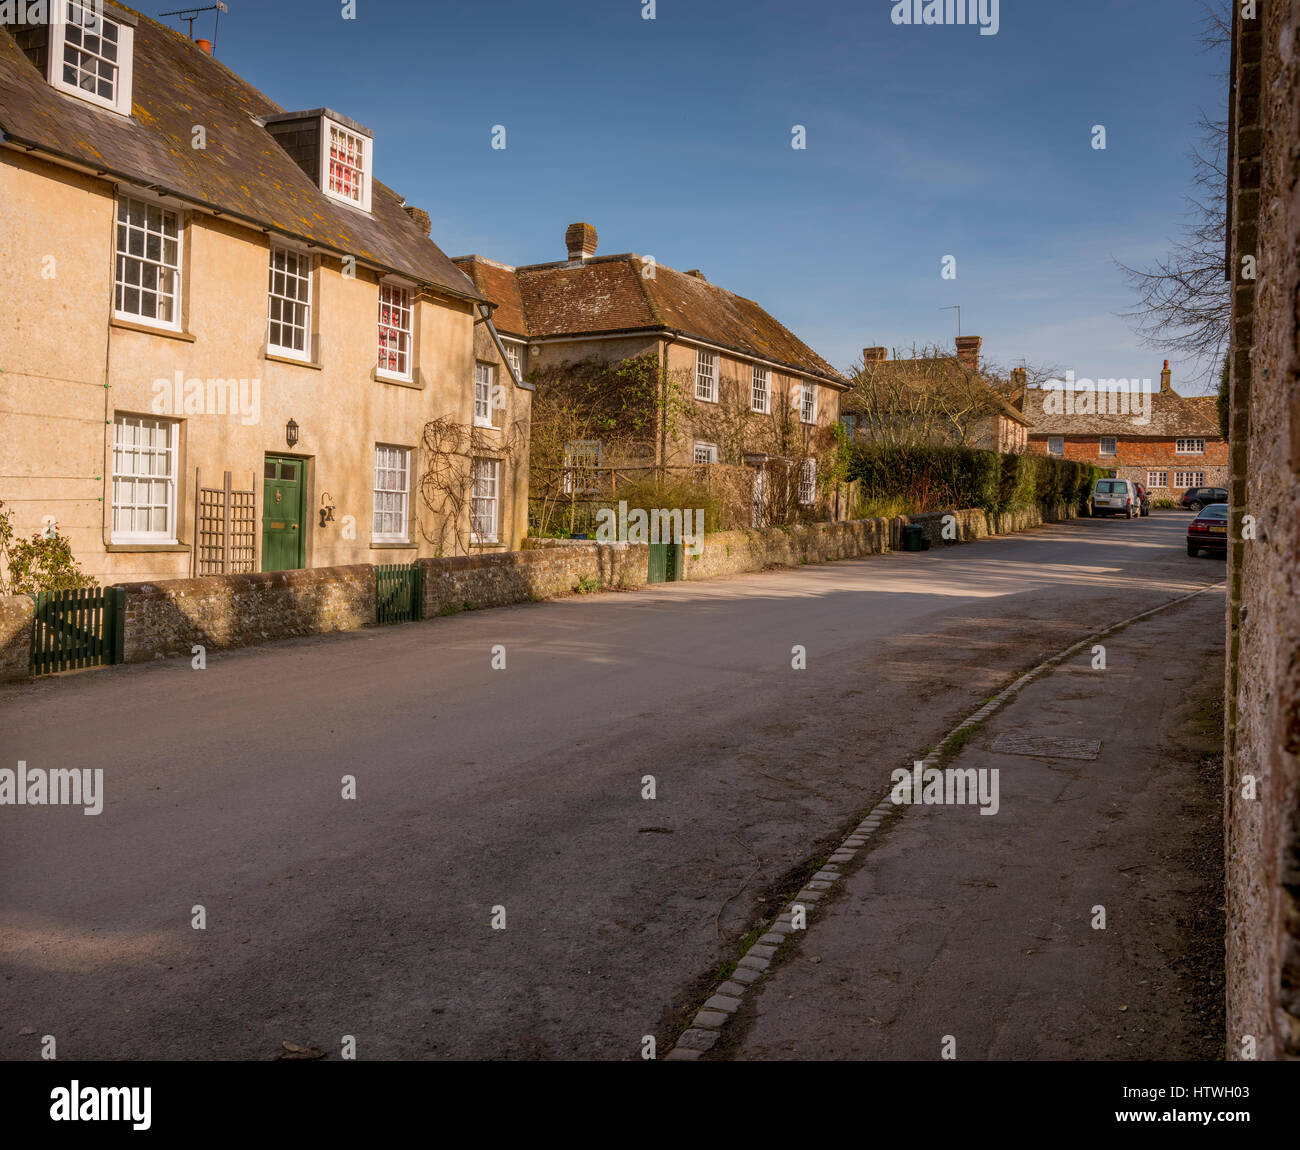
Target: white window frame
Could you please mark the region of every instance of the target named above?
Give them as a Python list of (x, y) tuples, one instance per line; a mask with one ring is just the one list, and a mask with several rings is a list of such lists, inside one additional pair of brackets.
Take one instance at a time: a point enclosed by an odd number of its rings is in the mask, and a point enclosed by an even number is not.
[(1148, 470), (1147, 475), (1147, 485), (1148, 489), (1168, 489), (1169, 474), (1168, 470)]
[(798, 497), (800, 504), (809, 505), (816, 502), (816, 459), (808, 458), (803, 461), (800, 472)]
[(522, 344), (503, 338), (501, 342), (506, 352), (507, 359), (516, 376), (522, 380)]
[[(599, 470), (603, 457), (603, 442), (599, 440), (578, 440), (566, 442), (564, 462), (564, 470), (562, 487), (565, 494), (572, 494), (576, 491), (585, 494), (600, 493)], [(588, 477), (588, 482), (583, 486), (583, 477)], [(595, 476), (594, 481), (589, 480), (594, 470)]]
[(770, 414), (770, 401), (771, 395), (770, 372), (768, 368), (758, 365), (753, 365), (751, 385), (751, 410), (761, 414)]
[[(475, 543), (498, 543), (500, 531), (500, 460), (486, 457), (472, 457), (471, 462), (471, 541)], [(492, 487), (491, 495), (478, 495), (480, 479), (483, 475), (485, 468), (490, 475)], [(488, 530), (479, 532), (478, 527), (483, 521), (481, 508), (489, 513)]]
[(700, 401), (716, 403), (718, 399), (718, 354), (702, 348), (697, 348), (695, 398)]
[(800, 419), (803, 424), (815, 424), (817, 420), (818, 408), (818, 390), (817, 386), (802, 380), (799, 385), (800, 389)]
[[(175, 544), (177, 527), (178, 445), (180, 424), (176, 420), (116, 412), (113, 419), (112, 504), (110, 511), (110, 538), (113, 543)], [(166, 524), (163, 530), (118, 530), (116, 523), (119, 512), (127, 508), (134, 511), (142, 507), (156, 509), (164, 505), (153, 502), (120, 501), (118, 497), (118, 481), (155, 483), (161, 481), (167, 484)], [(143, 431), (144, 427), (167, 429), (167, 444), (160, 450), (153, 446), (143, 453), (139, 443), (124, 443), (118, 431), (132, 425)], [(154, 471), (142, 476), (137, 470), (120, 470), (123, 455), (162, 455), (166, 462), (166, 472), (161, 474)]]
[[(47, 79), (56, 90), (128, 118), (132, 113), (134, 27), (125, 21), (104, 14), (92, 0), (51, 0), (50, 10)], [(64, 78), (65, 50), (69, 47), (84, 53), (87, 49), (69, 43), (68, 28), (77, 24), (68, 20), (68, 13), (74, 8), (90, 13), (94, 25), (111, 24), (117, 31), (117, 57), (113, 99), (107, 98), (79, 87)], [(103, 60), (108, 59), (95, 53), (87, 53)], [(85, 23), (83, 18), (81, 29), (92, 26)]]
[(1049, 436), (1047, 442), (1047, 451), (1050, 456), (1063, 457), (1064, 453), (1064, 436)]
[[(377, 442), (375, 446), (372, 491), (371, 540), (377, 543), (410, 543), (410, 512), (411, 448)], [(376, 523), (382, 515), (395, 518), (402, 524), (399, 532), (377, 530)], [(399, 476), (401, 486), (385, 486), (390, 476)], [(381, 507), (392, 496), (396, 507)]]
[[(313, 308), (315, 261), (311, 254), (293, 246), (277, 243), (272, 243), (268, 258), (267, 328), (267, 346), (269, 354), (311, 363), (313, 339)], [(272, 343), (272, 322), (278, 322), (282, 328), (287, 325), (283, 320), (277, 321), (272, 320), (272, 304), (276, 299), (297, 306), (305, 306), (303, 325), (303, 350)], [(292, 275), (297, 282), (305, 279), (307, 292), (305, 301), (284, 295), (277, 295), (274, 291), (275, 259), (278, 252), (305, 262), (306, 273), (283, 271), (286, 276)]]
[(693, 441), (693, 465), (717, 464), (718, 460), (718, 449), (715, 444), (703, 441)]
[(1176, 438), (1175, 443), (1175, 454), (1184, 455), (1204, 455), (1206, 451), (1206, 441), (1202, 438)]
[[(385, 279), (379, 283), (377, 334), (376, 369), (378, 375), (383, 378), (409, 382), (414, 378), (414, 338), (415, 294), (411, 285), (404, 281)], [(396, 353), (400, 364), (405, 359), (405, 370), (393, 370), (382, 365), (383, 361), (389, 358), (384, 339), (396, 336)], [(390, 310), (390, 320), (395, 307), (399, 323), (384, 323), (385, 307)], [(400, 293), (404, 300), (400, 299), (397, 303), (385, 300), (385, 292)], [(406, 326), (402, 327), (400, 321), (404, 317)]]
[(1198, 488), (1206, 486), (1204, 471), (1175, 471), (1174, 476), (1175, 480), (1174, 489), (1180, 489), (1184, 490)]
[[(149, 196), (136, 194), (131, 188), (119, 189), (115, 202), (114, 271), (113, 314), (115, 318), (171, 331), (180, 331), (182, 326), (184, 247), (186, 217), (182, 210)], [(170, 294), (172, 317), (170, 321), (127, 310), (119, 304), (119, 293), (124, 296), (127, 291), (140, 291), (142, 301), (146, 289), (143, 285), (143, 273), (140, 286), (127, 283), (123, 276), (123, 260), (135, 261), (143, 267), (151, 266), (172, 277), (174, 289)], [(138, 256), (130, 254), (130, 238), (134, 228), (129, 219), (132, 204), (141, 206), (146, 212), (144, 235), (144, 253)], [(147, 256), (149, 234), (147, 214), (150, 210), (163, 214), (164, 229), (158, 233), (162, 247), (158, 261)], [(168, 263), (165, 258), (165, 246), (168, 241), (164, 220), (170, 215), (175, 219), (175, 264)], [(122, 249), (119, 230), (125, 226), (127, 230), (127, 249)], [(169, 294), (160, 289), (151, 293), (161, 299)], [(128, 217), (124, 225), (120, 217), (124, 206)]]
[[(474, 380), (474, 404), (473, 425), (479, 427), (493, 427), (493, 409), (492, 405), (495, 381), (495, 365), (481, 361), (476, 361)], [(485, 387), (485, 395), (481, 398), (480, 389)]]
[[(1116, 457), (1118, 444), (1117, 437), (1105, 436), (1099, 438), (1099, 455), (1103, 457)], [(1109, 451), (1105, 448), (1108, 441), (1112, 445)]]
[[(322, 192), (331, 199), (369, 213), (372, 207), (373, 167), (373, 138), (327, 116), (322, 116), (320, 129), (321, 141), (320, 173)], [(361, 143), (362, 165), (360, 171), (360, 196), (356, 197), (331, 189), (331, 141), (334, 130)]]

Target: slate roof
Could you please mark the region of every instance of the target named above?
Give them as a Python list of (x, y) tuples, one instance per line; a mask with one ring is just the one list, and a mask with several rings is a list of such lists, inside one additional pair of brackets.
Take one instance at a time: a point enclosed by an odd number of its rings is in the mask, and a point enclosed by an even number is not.
[[(54, 89), (26, 57), (7, 30), (0, 26), (0, 131), (6, 139), (94, 171), (143, 185), (381, 268), (472, 301), (483, 298), (470, 281), (403, 210), (401, 197), (377, 180), (372, 185), (372, 215), (327, 198), (254, 117), (275, 115), (285, 111), (180, 33), (110, 0), (105, 9), (121, 8), (138, 18), (134, 36), (133, 115), (130, 120)], [(207, 127), (207, 150), (193, 149), (191, 131), (197, 123)], [(399, 148), (401, 141), (380, 139), (375, 157), (382, 163), (385, 146)]]
[[(1038, 388), (1029, 388), (1023, 394), (1022, 408), (1030, 424), (1030, 436), (1115, 436), (1121, 438), (1165, 439), (1188, 438), (1222, 439), (1215, 396), (1182, 397), (1173, 391), (1151, 393), (1151, 420), (1149, 424), (1133, 424), (1131, 414), (1101, 414), (1049, 413), (1042, 410), (1049, 392)], [(1058, 392), (1056, 402), (1060, 404), (1062, 393)]]
[(476, 285), (499, 306), (493, 318), (499, 330), (533, 338), (643, 332), (675, 332), (750, 357), (766, 360), (843, 388), (849, 383), (839, 372), (755, 302), (705, 280), (656, 263), (653, 278), (643, 274), (642, 258), (632, 252), (589, 259), (511, 268), (476, 256), (460, 257), (454, 262), (472, 276)]

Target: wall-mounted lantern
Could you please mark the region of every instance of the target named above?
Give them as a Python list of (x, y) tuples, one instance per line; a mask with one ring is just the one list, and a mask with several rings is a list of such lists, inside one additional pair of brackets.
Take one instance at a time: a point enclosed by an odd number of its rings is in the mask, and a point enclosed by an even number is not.
[(297, 445), (299, 441), (299, 425), (291, 418), (286, 425), (286, 439), (287, 445), (291, 448)]

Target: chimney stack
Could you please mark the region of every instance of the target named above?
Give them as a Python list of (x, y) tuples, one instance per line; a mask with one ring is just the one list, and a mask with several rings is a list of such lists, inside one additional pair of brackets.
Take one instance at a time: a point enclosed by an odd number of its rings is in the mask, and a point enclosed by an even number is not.
[(869, 364), (877, 362), (885, 362), (888, 357), (887, 347), (868, 347), (863, 349), (863, 358), (864, 364)]
[(1164, 360), (1163, 369), (1161, 373), (1161, 394), (1173, 394), (1171, 379), (1171, 372), (1168, 359)]
[(432, 223), (430, 214), (423, 209), (410, 204), (403, 204), (404, 210), (420, 228), (424, 235), (431, 236)]
[(972, 371), (978, 371), (982, 337), (976, 336), (957, 336), (956, 342), (957, 357), (963, 365)]
[(213, 54), (213, 49), (212, 42), (207, 39), (197, 38), (194, 42), (199, 49), (210, 56)]
[(587, 223), (580, 222), (571, 224), (566, 231), (565, 240), (569, 260), (585, 260), (594, 256), (597, 246), (597, 233), (593, 226)]
[(1023, 367), (1012, 369), (1011, 374), (1013, 387), (1019, 390), (1024, 390), (1027, 386), (1027, 369)]

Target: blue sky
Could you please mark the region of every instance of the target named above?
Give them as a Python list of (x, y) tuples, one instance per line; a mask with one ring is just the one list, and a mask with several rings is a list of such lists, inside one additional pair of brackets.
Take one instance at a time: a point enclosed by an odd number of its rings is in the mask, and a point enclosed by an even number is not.
[[(434, 239), (450, 256), (475, 252), (516, 265), (564, 258), (564, 227), (582, 219), (598, 228), (601, 253), (636, 251), (683, 270), (700, 267), (710, 280), (758, 301), (835, 365), (846, 368), (864, 346), (950, 343), (957, 330), (950, 304), (962, 305), (962, 333), (984, 336), (984, 355), (1006, 366), (1026, 359), (1097, 377), (1158, 378), (1161, 354), (1142, 346), (1120, 315), (1134, 300), (1114, 260), (1141, 265), (1166, 251), (1183, 223), (1198, 113), (1218, 115), (1226, 94), (1201, 43), (1198, 0), (1001, 0), (996, 36), (969, 26), (894, 26), (890, 0), (656, 0), (654, 20), (642, 19), (643, 0), (355, 0), (356, 20), (342, 19), (344, 0), (230, 0), (215, 45), (222, 61), (288, 109), (330, 106), (376, 131), (376, 176), (431, 213)], [(1091, 148), (1094, 124), (1107, 127), (1106, 151)], [(945, 255), (956, 256), (957, 280), (940, 278)], [(807, 149), (791, 148), (793, 125), (806, 127)], [(494, 125), (506, 127), (506, 149), (490, 148)], [(152, 16), (177, 4), (136, 2)], [(195, 35), (211, 35), (211, 14), (196, 23)], [(1174, 362), (1176, 387), (1192, 365)]]

